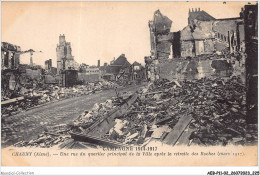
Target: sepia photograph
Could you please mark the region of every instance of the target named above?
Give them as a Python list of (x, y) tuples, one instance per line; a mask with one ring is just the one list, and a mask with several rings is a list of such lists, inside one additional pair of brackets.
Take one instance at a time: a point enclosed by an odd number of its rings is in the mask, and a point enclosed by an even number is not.
[(1, 162), (2, 166), (258, 166), (258, 1), (166, 1), (138, 2), (124, 1), (98, 2), (80, 1), (76, 2), (64, 1), (51, 2), (37, 1), (1, 1)]

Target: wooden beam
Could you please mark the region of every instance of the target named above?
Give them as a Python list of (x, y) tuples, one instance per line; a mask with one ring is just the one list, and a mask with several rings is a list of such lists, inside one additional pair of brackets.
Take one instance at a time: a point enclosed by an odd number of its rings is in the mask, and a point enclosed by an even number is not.
[(129, 108), (136, 100), (138, 96), (137, 93), (134, 93), (129, 100), (128, 100), (121, 106), (115, 109), (108, 113), (108, 115), (103, 118), (102, 119), (97, 121), (84, 132), (84, 134), (87, 134), (91, 136), (99, 137), (103, 137), (115, 124), (114, 119), (121, 116), (125, 114)]
[(9, 99), (5, 101), (3, 101), (2, 100), (1, 105), (5, 105), (19, 101), (24, 100), (24, 99), (23, 95), (22, 97), (12, 98), (14, 99)]
[(179, 120), (176, 125), (175, 125), (173, 129), (166, 137), (163, 142), (169, 145), (173, 145), (174, 146), (184, 131), (190, 123), (192, 119), (191, 115), (183, 115)]

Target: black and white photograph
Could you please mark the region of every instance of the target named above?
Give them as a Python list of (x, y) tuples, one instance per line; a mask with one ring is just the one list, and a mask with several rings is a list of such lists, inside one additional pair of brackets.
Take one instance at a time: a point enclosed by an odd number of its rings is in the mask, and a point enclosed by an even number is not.
[(12, 1), (2, 1), (1, 6), (1, 144), (2, 166), (257, 166), (258, 160), (258, 1), (194, 1), (142, 2), (126, 1), (96, 2), (80, 1), (76, 2)]

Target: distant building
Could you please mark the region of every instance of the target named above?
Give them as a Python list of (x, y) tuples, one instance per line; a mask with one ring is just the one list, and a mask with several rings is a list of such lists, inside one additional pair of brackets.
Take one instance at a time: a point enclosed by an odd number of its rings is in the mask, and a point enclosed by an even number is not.
[(103, 79), (113, 80), (118, 81), (126, 81), (130, 80), (130, 68), (131, 64), (130, 64), (125, 56), (125, 54), (121, 54), (116, 60), (112, 60), (114, 61), (109, 63), (113, 63), (107, 66), (102, 66), (101, 69), (102, 74), (101, 74)]
[(100, 66), (100, 74), (102, 79), (109, 80), (114, 80), (114, 75), (112, 73), (108, 73), (109, 71), (109, 65), (106, 63), (105, 62), (103, 66)]
[(56, 49), (57, 57), (57, 73), (60, 74), (62, 70), (77, 70), (79, 66), (75, 61), (73, 56), (72, 55), (71, 43), (70, 42), (66, 42), (65, 37), (65, 35), (64, 34), (59, 36), (59, 44), (58, 44)]
[(45, 63), (45, 70), (47, 70), (51, 69), (52, 65), (52, 59), (48, 59), (50, 60), (46, 60)]
[(146, 79), (146, 71), (144, 67), (139, 63), (135, 61), (131, 66), (130, 72), (131, 74), (131, 78), (129, 79), (134, 80), (142, 80)]
[(84, 82), (84, 83), (89, 82), (96, 82), (100, 81), (101, 76), (100, 73), (100, 69), (98, 67), (94, 66), (88, 66), (85, 64), (84, 63), (80, 69), (80, 72), (78, 74), (78, 80)]
[(48, 59), (50, 60), (46, 60), (45, 63), (45, 70), (46, 74), (50, 74), (55, 75), (57, 74), (57, 68), (53, 67), (52, 66), (52, 59)]

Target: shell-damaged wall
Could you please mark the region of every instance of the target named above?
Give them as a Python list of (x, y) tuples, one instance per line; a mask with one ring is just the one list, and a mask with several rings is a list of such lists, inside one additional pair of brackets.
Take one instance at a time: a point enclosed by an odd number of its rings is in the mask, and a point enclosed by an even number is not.
[[(202, 21), (195, 31), (192, 34), (189, 26), (178, 32), (170, 32), (172, 21), (167, 17), (161, 14), (159, 10), (155, 11), (153, 20), (149, 21), (151, 52), (151, 57), (145, 57), (148, 81), (152, 82), (159, 79), (199, 79), (205, 77), (209, 78), (212, 77), (219, 77), (240, 76), (244, 82), (245, 78), (245, 57), (241, 52), (238, 57), (234, 57), (214, 54), (215, 50), (215, 43), (218, 43), (218, 39), (215, 39), (216, 36), (215, 31), (220, 31), (219, 29), (214, 31), (211, 29), (223, 28), (230, 30), (236, 27), (238, 22), (241, 22), (241, 19), (228, 20)], [(224, 49), (229, 46), (225, 43)]]
[(204, 78), (209, 78), (220, 77), (224, 78), (227, 77), (238, 76), (240, 77), (242, 82), (245, 82), (245, 64), (236, 60), (235, 58), (231, 59), (206, 59), (192, 58), (191, 60), (177, 59), (173, 59), (160, 61), (157, 66), (158, 67), (158, 71), (161, 79), (176, 80), (183, 80), (185, 79), (190, 80)]
[(150, 34), (151, 50), (151, 57), (146, 57), (145, 59), (147, 71), (148, 80), (153, 81), (159, 79), (159, 70), (158, 65), (160, 60), (168, 60), (170, 55), (172, 54), (172, 49), (173, 33), (169, 31), (171, 30), (172, 21), (167, 17), (162, 15), (160, 11), (158, 10), (154, 12), (154, 17), (153, 21), (149, 21)]

